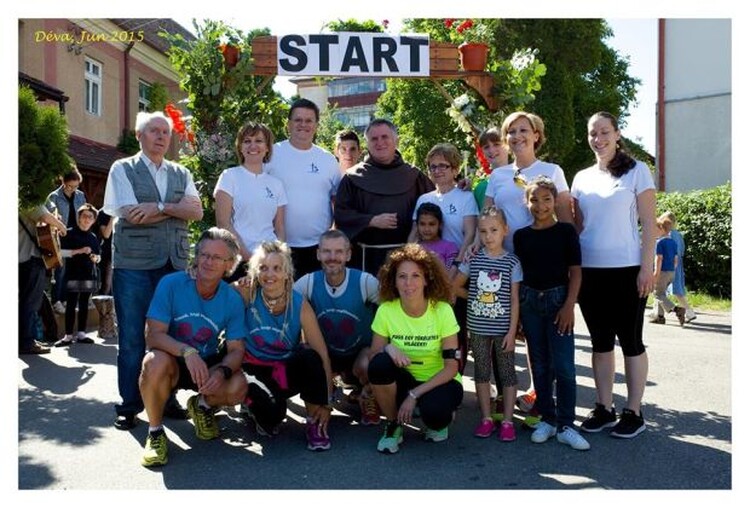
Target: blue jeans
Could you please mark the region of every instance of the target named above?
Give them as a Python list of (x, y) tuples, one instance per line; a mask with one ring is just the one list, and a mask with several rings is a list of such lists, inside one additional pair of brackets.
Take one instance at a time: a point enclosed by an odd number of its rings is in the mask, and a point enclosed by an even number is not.
[(147, 311), (159, 280), (164, 276), (175, 271), (169, 261), (164, 267), (151, 270), (113, 269), (113, 295), (118, 324), (118, 349), (117, 364), (119, 393), (123, 403), (114, 405), (118, 415), (135, 415), (144, 409), (139, 387), (139, 377), (143, 358), (145, 354), (145, 327)]
[(46, 269), (42, 259), (38, 257), (31, 257), (30, 259), (18, 265), (19, 288), (18, 315), (18, 338), (19, 350), (27, 350), (33, 347), (38, 334), (37, 325), (39, 319), (37, 315), (41, 307), (44, 296), (44, 289), (46, 281)]
[[(576, 393), (577, 389), (576, 382), (574, 354), (574, 333), (560, 334), (554, 321), (567, 296), (567, 286), (561, 286), (543, 291), (536, 290), (521, 284), (520, 293), (520, 315), (531, 363), (532, 374), (537, 398), (535, 406), (544, 421), (559, 428), (563, 426), (572, 426), (575, 418)], [(556, 382), (556, 405), (553, 399), (553, 382)]]

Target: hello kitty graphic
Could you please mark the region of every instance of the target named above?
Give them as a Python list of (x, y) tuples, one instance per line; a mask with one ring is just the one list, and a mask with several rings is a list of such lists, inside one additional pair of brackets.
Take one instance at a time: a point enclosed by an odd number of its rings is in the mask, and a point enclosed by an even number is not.
[(477, 315), (494, 318), (504, 315), (505, 311), (500, 300), (500, 292), (502, 285), (502, 275), (499, 271), (494, 271), (479, 270), (476, 284), (477, 290), (475, 298), (470, 303), (472, 312)]

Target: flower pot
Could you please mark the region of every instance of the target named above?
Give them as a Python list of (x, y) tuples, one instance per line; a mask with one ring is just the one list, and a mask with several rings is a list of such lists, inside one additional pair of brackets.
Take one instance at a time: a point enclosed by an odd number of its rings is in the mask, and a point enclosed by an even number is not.
[(486, 44), (480, 43), (471, 43), (465, 42), (458, 47), (460, 54), (461, 67), (466, 71), (483, 71), (486, 67), (489, 48)]
[(232, 45), (226, 44), (222, 44), (220, 47), (225, 63), (226, 67), (231, 68), (235, 67), (238, 62), (240, 51), (238, 47)]

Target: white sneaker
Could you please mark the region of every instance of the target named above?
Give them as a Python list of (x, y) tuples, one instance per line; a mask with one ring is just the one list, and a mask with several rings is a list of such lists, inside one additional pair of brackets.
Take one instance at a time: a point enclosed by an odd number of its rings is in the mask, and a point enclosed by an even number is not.
[(557, 430), (555, 426), (549, 424), (541, 420), (537, 425), (534, 431), (531, 436), (531, 441), (535, 443), (544, 443), (549, 439), (557, 434)]
[(64, 304), (62, 302), (58, 301), (53, 305), (53, 309), (56, 313), (60, 314), (64, 314), (66, 309)]
[(562, 432), (557, 434), (557, 438), (558, 442), (571, 446), (573, 449), (583, 451), (590, 449), (590, 445), (586, 439), (581, 436), (576, 430), (568, 426), (564, 426)]
[(686, 310), (685, 321), (687, 323), (693, 321), (697, 318), (697, 316), (694, 310), (690, 308)]

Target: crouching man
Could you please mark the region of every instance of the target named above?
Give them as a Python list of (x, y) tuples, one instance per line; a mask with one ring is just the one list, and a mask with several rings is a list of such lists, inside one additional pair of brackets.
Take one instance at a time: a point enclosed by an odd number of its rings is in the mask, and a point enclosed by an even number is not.
[[(164, 406), (171, 392), (176, 389), (188, 389), (198, 392), (189, 398), (187, 408), (198, 438), (206, 440), (217, 438), (220, 432), (214, 416), (215, 408), (239, 404), (245, 397), (247, 384), (240, 368), (244, 351), (244, 306), (240, 294), (223, 281), (222, 277), (232, 273), (240, 259), (239, 246), (231, 232), (219, 228), (211, 228), (202, 234), (196, 246), (194, 258), (188, 270), (167, 275), (159, 282), (147, 314), (146, 343), (148, 350), (143, 362), (139, 385), (149, 423), (149, 430), (141, 465), (149, 467), (167, 464), (167, 439), (162, 424)], [(221, 348), (219, 338), (223, 331), (225, 340)]]

